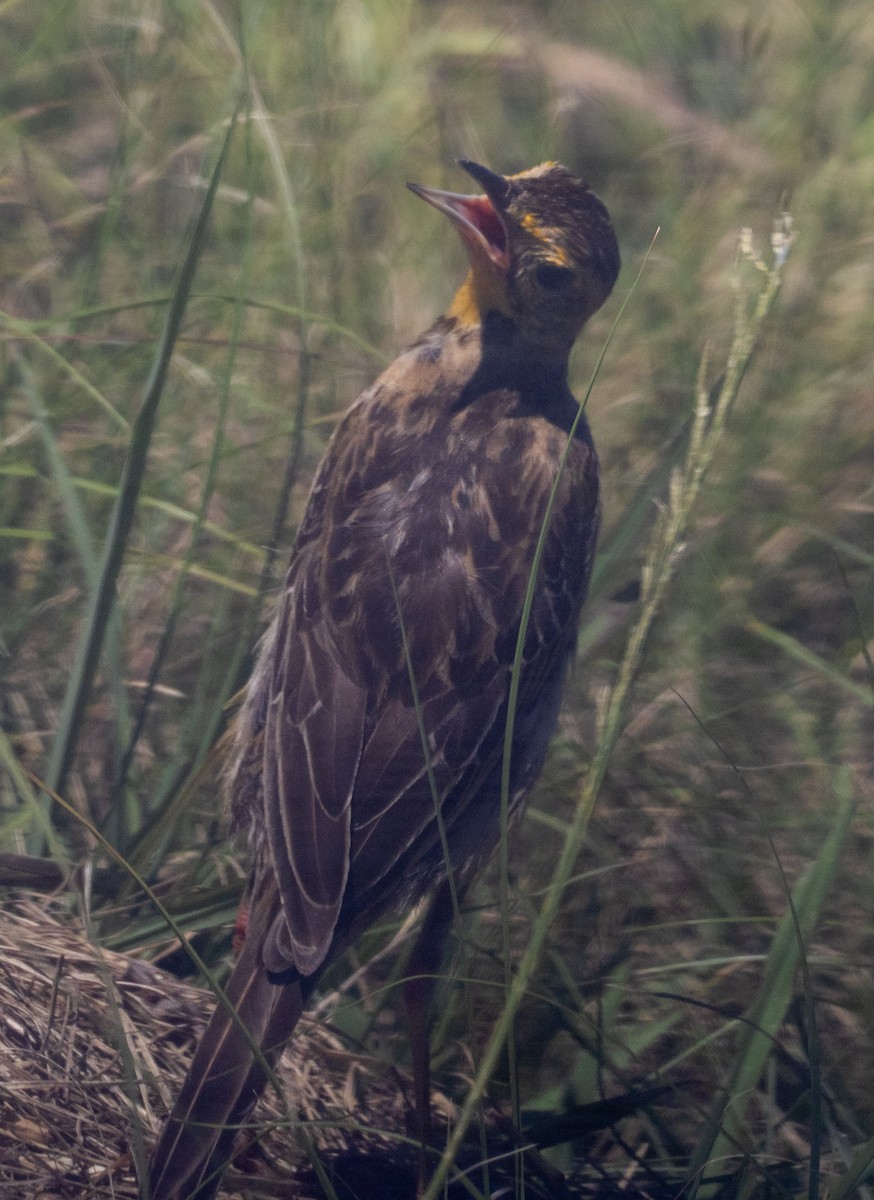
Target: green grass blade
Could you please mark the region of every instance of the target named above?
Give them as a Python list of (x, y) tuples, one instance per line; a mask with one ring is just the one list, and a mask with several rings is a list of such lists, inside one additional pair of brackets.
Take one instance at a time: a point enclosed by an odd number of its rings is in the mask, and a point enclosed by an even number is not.
[(134, 424), (131, 441), (122, 474), (118, 498), (112, 512), (99, 569), (98, 579), (75, 658), (46, 774), (46, 783), (53, 793), (61, 790), (74, 753), (88, 695), (91, 690), (115, 597), (116, 584), (133, 522), (150, 444), (171, 358), (186, 307), (196, 267), (205, 244), (209, 218), (236, 124), (236, 114), (229, 123), (220, 153), (194, 227), (173, 294), (159, 346), (146, 387), (142, 406)]
[(874, 1172), (874, 1138), (870, 1138), (858, 1147), (844, 1176), (837, 1184), (833, 1184), (829, 1190), (829, 1200), (846, 1200), (860, 1189), (861, 1185), (867, 1182)]
[(17, 824), (39, 829), (42, 839), (52, 858), (60, 867), (65, 876), (70, 872), (70, 859), (66, 848), (39, 799), (27, 772), (23, 769), (4, 730), (0, 726), (0, 764), (10, 779), (14, 793), (21, 807), (20, 822), (16, 813), (16, 821), (5, 820), (3, 824), (4, 833), (11, 833)]
[[(18, 366), (23, 378), (24, 386), (34, 412), (52, 478), (69, 531), (90, 588), (94, 590), (98, 586), (99, 562), (90, 526), (72, 477), (50, 423), (48, 414), (32, 370), (26, 361), (19, 359)], [(105, 658), (108, 690), (112, 698), (111, 716), (113, 732), (113, 743), (117, 761), (120, 755), (129, 723), (128, 700), (122, 663), (122, 625), (120, 613), (113, 607), (107, 629)]]
[[(182, 611), (185, 585), (193, 565), (199, 539), (215, 489), (225, 440), (225, 431), (230, 402), (232, 377), (241, 335), (244, 312), (243, 298), (247, 288), (251, 264), (252, 212), (254, 197), (253, 167), (251, 149), (251, 123), (246, 121), (244, 129), (247, 192), (241, 246), (237, 302), (233, 307), (231, 329), (213, 430), (211, 450), (197, 510), (191, 526), (186, 553), (178, 571), (160, 637), (151, 662), (144, 692), (139, 703), (131, 734), (120, 763), (116, 785), (117, 793), (124, 789), (128, 772), (131, 767), (138, 742), (144, 728), (159, 676), (175, 634), (177, 622)], [(117, 797), (114, 809), (120, 809)], [(204, 672), (209, 661), (204, 659)], [(194, 711), (202, 711), (198, 704)]]
[(699, 1196), (709, 1195), (708, 1180), (724, 1171), (725, 1160), (737, 1152), (744, 1142), (743, 1129), (748, 1102), (764, 1070), (766, 1061), (773, 1052), (775, 1040), (795, 991), (794, 979), (804, 953), (804, 942), (812, 932), (836, 876), (841, 855), (856, 807), (848, 774), (842, 770), (836, 782), (839, 798), (835, 821), (816, 861), (801, 877), (791, 895), (790, 908), (778, 927), (765, 964), (760, 992), (742, 1027), (733, 1071), (710, 1117), (709, 1130), (692, 1159), (689, 1171), (690, 1183), (700, 1176)]
[[(114, 425), (126, 433), (130, 430), (129, 424), (123, 416), (84, 375), (46, 340), (35, 332), (36, 326), (43, 323), (24, 321), (7, 312), (0, 310), (0, 324), (6, 328), (10, 337), (17, 341), (27, 341), (35, 347), (65, 374), (69, 376), (79, 389), (91, 398), (107, 415)], [(57, 322), (51, 322), (53, 327)]]
[(678, 549), (686, 535), (702, 483), (717, 453), (725, 426), (763, 327), (779, 292), (786, 255), (776, 257), (748, 314), (738, 272), (735, 329), (722, 387), (715, 404), (710, 403), (703, 377), (703, 366), (696, 391), (695, 415), (684, 467), (673, 474), (667, 504), (657, 521), (643, 573), (640, 616), (632, 630), (616, 682), (601, 709), (598, 746), (578, 799), (574, 818), (530, 938), (513, 979), (503, 1009), (483, 1053), (481, 1069), (472, 1084), (444, 1152), (422, 1200), (437, 1200), (477, 1105), (482, 1098), (536, 966), (548, 932), (558, 912), (560, 901), (582, 848), (591, 813), (625, 721), (633, 685), (651, 629), (676, 566)]
[(756, 636), (776, 647), (800, 664), (809, 668), (818, 675), (830, 681), (849, 696), (864, 702), (871, 702), (871, 687), (867, 684), (856, 683), (837, 667), (833, 666), (823, 658), (808, 649), (792, 636), (770, 626), (755, 617), (749, 616), (745, 622), (745, 627)]

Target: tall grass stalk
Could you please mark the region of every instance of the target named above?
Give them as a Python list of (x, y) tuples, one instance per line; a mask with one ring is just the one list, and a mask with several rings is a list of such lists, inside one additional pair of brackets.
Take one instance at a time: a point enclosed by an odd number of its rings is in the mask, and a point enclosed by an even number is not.
[[(642, 574), (640, 614), (631, 632), (617, 678), (599, 706), (597, 748), (577, 798), (576, 809), (555, 870), (502, 1010), (483, 1053), (480, 1066), (423, 1200), (436, 1200), (443, 1189), (474, 1113), (485, 1093), (536, 968), (549, 931), (559, 911), (562, 896), (574, 872), (585, 839), (589, 820), (615, 747), (625, 724), (635, 678), (640, 668), (650, 633), (679, 560), (705, 477), (714, 460), (744, 376), (780, 289), (786, 260), (793, 238), (790, 219), (784, 215), (775, 225), (772, 241), (773, 259), (769, 267), (754, 255), (746, 231), (740, 239), (734, 270), (735, 318), (733, 339), (716, 399), (712, 402), (705, 382), (709, 355), (704, 355), (697, 382), (694, 414), (685, 461), (671, 475), (667, 499), (656, 520)], [(764, 277), (751, 306), (747, 274), (751, 266)]]
[[(188, 546), (178, 574), (159, 641), (150, 666), (146, 686), (120, 766), (116, 786), (116, 803), (124, 786), (166, 656), (172, 641), (182, 607), (183, 593), (189, 573), (195, 565), (195, 555), (210, 503), (215, 490), (224, 442), (231, 391), (231, 383), (244, 316), (244, 299), (247, 291), (251, 266), (252, 211), (254, 196), (251, 123), (247, 121), (244, 128), (246, 174), (245, 179), (247, 197), (244, 210), (240, 255), (241, 265), (233, 308), (230, 335), (218, 402), (211, 449), (198, 507), (190, 530)], [(219, 711), (229, 695), (220, 693), (218, 707)], [(195, 712), (206, 706), (197, 705)], [(233, 684), (228, 683), (228, 693)]]
[(289, 449), (275, 513), (259, 590), (263, 590), (269, 581), (282, 538), (292, 491), (299, 476), (303, 452), (305, 423), (312, 373), (309, 346), (307, 261), (304, 249), (299, 208), (295, 190), (282, 147), (276, 133), (273, 120), (263, 100), (256, 79), (249, 73), (245, 44), (238, 41), (214, 4), (206, 3), (204, 7), (227, 49), (245, 76), (249, 120), (262, 139), (278, 190), (287, 243), (295, 276), (297, 306), (294, 318), (298, 340), (296, 404)]
[[(89, 587), (95, 590), (99, 580), (99, 563), (97, 551), (85, 511), (52, 424), (34, 372), (23, 355), (16, 355), (16, 363), (38, 424), (42, 443), (70, 535)], [(112, 697), (112, 717), (114, 749), (116, 762), (120, 759), (129, 724), (129, 705), (124, 679), (122, 645), (122, 624), (120, 611), (115, 606), (110, 615), (107, 629), (104, 658), (109, 692)]]
[[(92, 686), (114, 602), (116, 585), (136, 511), (138, 498), (159, 406), (174, 349), (188, 301), (196, 269), (204, 247), (210, 214), (236, 125), (236, 112), (228, 125), (220, 152), (193, 229), (171, 301), (163, 331), (145, 390), (143, 402), (133, 427), (132, 437), (105, 541), (97, 579), (66, 691), (58, 727), (46, 773), (47, 794), (61, 790), (74, 752), (77, 738), (86, 710), (86, 700)], [(41, 853), (45, 842), (41, 838), (31, 849), (36, 853)]]

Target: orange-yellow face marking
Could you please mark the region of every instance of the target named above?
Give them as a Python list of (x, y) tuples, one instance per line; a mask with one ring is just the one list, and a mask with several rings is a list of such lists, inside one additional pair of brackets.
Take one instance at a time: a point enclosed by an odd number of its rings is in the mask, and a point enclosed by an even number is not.
[(557, 231), (539, 225), (535, 216), (527, 212), (520, 221), (521, 228), (549, 248), (550, 253), (547, 261), (560, 266), (570, 266), (569, 256), (563, 246), (559, 244), (556, 236)]
[(448, 311), (447, 316), (455, 318), (461, 326), (479, 325), (485, 312), (494, 310), (510, 315), (510, 310), (503, 279), (494, 272), (488, 264), (479, 262), (473, 266), (456, 294)]

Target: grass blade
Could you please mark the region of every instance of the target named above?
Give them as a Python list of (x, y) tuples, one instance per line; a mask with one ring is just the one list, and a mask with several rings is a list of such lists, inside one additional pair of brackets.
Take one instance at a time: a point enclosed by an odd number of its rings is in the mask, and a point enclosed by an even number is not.
[[(731, 410), (765, 322), (779, 293), (788, 244), (782, 243), (778, 254), (775, 240), (775, 259), (748, 314), (746, 293), (737, 274), (735, 329), (722, 387), (715, 404), (710, 404), (702, 370), (696, 391), (696, 404), (688, 451), (682, 468), (672, 475), (667, 504), (658, 518), (643, 573), (640, 616), (631, 633), (619, 674), (601, 710), (598, 747), (578, 798), (576, 811), (537, 921), (510, 987), (503, 1010), (483, 1052), (480, 1071), (471, 1086), (445, 1150), (422, 1200), (435, 1200), (440, 1194), (474, 1113), (485, 1092), (538, 961), (549, 930), (557, 914), (564, 890), (574, 871), (584, 841), (590, 817), (627, 714), (633, 683), (641, 664), (644, 648), (676, 565), (705, 476), (714, 459)], [(738, 252), (738, 269), (749, 255)]]
[(46, 774), (46, 783), (53, 793), (61, 790), (74, 753), (88, 695), (91, 690), (115, 597), (116, 585), (132, 525), (161, 397), (198, 262), (205, 243), (209, 218), (236, 124), (236, 113), (229, 124), (219, 156), (197, 218), (173, 294), (158, 349), (146, 387), (143, 403), (133, 427), (132, 436), (102, 554), (97, 581), (74, 662)]
[(743, 1147), (743, 1128), (749, 1100), (773, 1051), (776, 1037), (794, 995), (794, 979), (804, 953), (804, 942), (812, 931), (836, 876), (841, 854), (856, 807), (847, 772), (841, 771), (837, 781), (840, 797), (834, 823), (818, 858), (800, 879), (791, 895), (790, 906), (775, 935), (766, 961), (759, 994), (742, 1027), (733, 1071), (710, 1117), (708, 1133), (691, 1161), (689, 1173), (690, 1182), (700, 1176), (699, 1196), (708, 1196), (712, 1189), (707, 1182), (724, 1173), (725, 1161)]

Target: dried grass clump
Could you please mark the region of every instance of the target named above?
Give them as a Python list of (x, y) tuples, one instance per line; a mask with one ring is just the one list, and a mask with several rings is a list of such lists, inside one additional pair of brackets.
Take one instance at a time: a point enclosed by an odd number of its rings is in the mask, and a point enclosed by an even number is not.
[[(144, 1162), (212, 1008), (213, 996), (143, 961), (94, 946), (63, 904), (17, 892), (0, 905), (0, 1200), (132, 1200), (138, 1196), (136, 1162)], [(287, 1103), (268, 1089), (242, 1139), (219, 1196), (278, 1197), (293, 1200), (410, 1200), (416, 1195), (416, 1148), (409, 1131), (408, 1082), (391, 1066), (347, 1049), (332, 1029), (304, 1017), (278, 1071)], [(613, 1200), (633, 1193), (640, 1200), (662, 1200), (677, 1193), (677, 1178), (645, 1171), (643, 1158), (627, 1161), (628, 1137), (646, 1154), (646, 1141), (635, 1121), (620, 1143), (608, 1130), (624, 1113), (618, 1109), (595, 1124), (582, 1123), (597, 1140), (596, 1156), (579, 1160), (567, 1180), (536, 1153), (524, 1153), (525, 1193), (529, 1200)], [(520, 1142), (506, 1118), (490, 1110), (487, 1127), (473, 1129), (458, 1151), (453, 1165), (464, 1177), (450, 1181), (447, 1194), (453, 1200), (513, 1186)], [(459, 1115), (447, 1096), (433, 1091), (434, 1121), (447, 1137)], [(543, 1113), (548, 1143), (558, 1141), (549, 1127), (554, 1114)], [(490, 1186), (480, 1169), (484, 1156), (489, 1162)]]
[[(142, 961), (95, 947), (66, 913), (44, 900), (24, 898), (0, 906), (0, 1197), (34, 1200), (137, 1196), (133, 1147), (147, 1150), (179, 1085), (214, 1001), (210, 992), (187, 985)], [(279, 1072), (317, 1151), (330, 1156), (386, 1152), (404, 1134), (406, 1103), (396, 1077), (375, 1070), (373, 1062), (347, 1052), (336, 1036), (323, 1026), (303, 1023)], [(241, 1183), (240, 1165), (257, 1180), (283, 1180), (282, 1195), (304, 1197), (314, 1194), (300, 1144), (299, 1129), (273, 1095), (266, 1096), (255, 1113), (258, 1127), (268, 1132), (228, 1175), (228, 1187)]]

